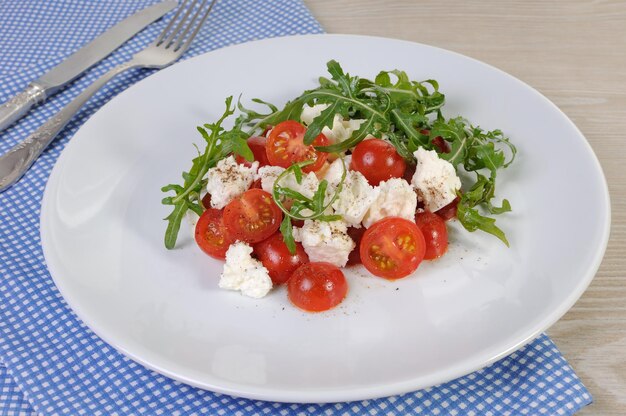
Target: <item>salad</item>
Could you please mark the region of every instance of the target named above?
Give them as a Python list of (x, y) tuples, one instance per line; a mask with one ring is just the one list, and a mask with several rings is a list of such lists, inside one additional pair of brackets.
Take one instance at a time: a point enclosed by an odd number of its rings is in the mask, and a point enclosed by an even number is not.
[[(280, 108), (259, 98), (251, 101), (266, 111), (250, 109), (228, 97), (224, 114), (217, 121), (197, 127), (206, 144), (183, 175), (183, 184), (170, 184), (161, 189), (170, 194), (161, 201), (174, 209), (166, 219), (165, 247), (173, 249), (184, 218), (193, 218), (196, 243), (207, 255), (226, 261), (218, 286), (256, 298), (264, 297), (274, 286), (286, 284), (289, 300), (298, 308), (314, 312), (332, 309), (346, 297), (349, 287), (341, 268), (360, 263), (373, 275), (387, 279), (399, 279), (411, 275), (423, 260), (434, 260), (446, 254), (448, 243), (446, 220), (457, 219), (469, 233), (478, 230), (491, 234), (508, 246), (505, 234), (495, 223), (493, 216), (512, 210), (510, 203), (504, 198), (499, 206), (493, 203), (498, 171), (512, 164), (517, 149), (500, 130), (485, 131), (461, 117), (445, 118), (442, 112), (445, 100), (436, 81), (413, 82), (403, 70), (381, 71), (372, 81), (345, 73), (338, 62), (331, 60), (326, 64), (331, 78), (320, 77), (318, 87), (304, 92)], [(222, 126), (237, 110), (238, 114), (230, 130)]]

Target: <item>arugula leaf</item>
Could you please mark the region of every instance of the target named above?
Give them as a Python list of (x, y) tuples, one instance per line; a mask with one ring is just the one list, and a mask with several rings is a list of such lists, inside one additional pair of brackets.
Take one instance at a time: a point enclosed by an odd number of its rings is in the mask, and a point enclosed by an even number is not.
[(288, 249), (291, 254), (296, 254), (296, 244), (295, 240), (293, 236), (292, 229), (291, 217), (285, 214), (284, 216), (279, 229), (283, 237), (283, 240)]
[(231, 107), (232, 101), (232, 96), (225, 99), (226, 110), (218, 121), (196, 128), (207, 144), (203, 153), (193, 159), (191, 169), (183, 174), (183, 185), (170, 184), (160, 188), (164, 192), (174, 192), (174, 196), (167, 197), (162, 200), (162, 204), (174, 206), (172, 213), (164, 219), (168, 221), (164, 241), (166, 248), (173, 249), (175, 246), (181, 223), (186, 213), (190, 209), (199, 214), (204, 211), (198, 202), (199, 195), (205, 183), (204, 177), (208, 169), (216, 165), (218, 161), (222, 159), (233, 151), (233, 143), (248, 137), (245, 133), (237, 129), (226, 131), (221, 126), (224, 120), (235, 112)]

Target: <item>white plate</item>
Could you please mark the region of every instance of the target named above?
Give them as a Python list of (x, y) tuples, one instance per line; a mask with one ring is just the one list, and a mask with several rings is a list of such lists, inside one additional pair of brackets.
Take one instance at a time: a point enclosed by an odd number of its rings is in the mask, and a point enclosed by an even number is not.
[[(243, 397), (292, 402), (331, 402), (387, 396), (430, 386), (470, 373), (522, 347), (563, 315), (583, 293), (599, 267), (608, 239), (610, 218), (608, 189), (599, 164), (586, 140), (568, 118), (543, 96), (518, 80), (490, 66), (449, 51), (399, 40), (341, 35), (317, 35), (264, 40), (222, 49), (185, 61), (145, 79), (108, 103), (81, 128), (60, 157), (47, 186), (42, 209), (41, 232), (46, 261), (57, 286), (71, 307), (91, 329), (121, 352), (150, 368), (191, 385)], [(441, 260), (420, 266), (415, 275), (392, 283), (357, 270), (347, 272), (351, 291), (337, 310), (309, 315), (291, 307), (282, 288), (257, 301), (216, 287), (222, 264), (199, 251), (184, 225), (177, 249), (167, 252), (162, 243), (168, 207), (160, 205), (162, 185), (180, 181), (180, 171), (188, 168), (195, 153), (192, 143), (202, 142), (194, 126), (214, 120), (223, 113), (225, 96), (243, 94), (244, 103), (257, 96), (279, 105), (314, 85), (329, 59), (337, 59), (349, 73), (373, 78), (380, 69), (404, 69), (414, 79), (436, 78), (447, 98), (446, 116), (462, 115), (485, 128), (502, 128), (519, 148), (518, 160), (499, 176), (498, 194), (511, 200), (514, 211), (497, 219), (512, 243), (509, 249), (492, 236), (452, 228), (450, 252)]]

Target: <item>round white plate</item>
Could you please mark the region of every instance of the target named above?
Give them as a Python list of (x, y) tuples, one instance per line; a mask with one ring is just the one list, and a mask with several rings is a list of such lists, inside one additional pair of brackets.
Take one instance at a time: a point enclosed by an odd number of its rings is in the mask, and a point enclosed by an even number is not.
[[(419, 44), (389, 39), (340, 35), (315, 35), (264, 40), (225, 48), (182, 62), (141, 81), (109, 102), (84, 125), (64, 150), (48, 182), (42, 207), (41, 232), (46, 261), (57, 286), (73, 310), (94, 332), (126, 355), (152, 369), (186, 383), (219, 392), (256, 399), (301, 402), (329, 402), (381, 397), (431, 386), (477, 370), (523, 346), (557, 320), (575, 303), (593, 278), (606, 248), (610, 221), (609, 196), (601, 168), (585, 138), (560, 110), (531, 87), (492, 67), (459, 54)], [(223, 113), (225, 96), (242, 94), (244, 103), (257, 96), (279, 105), (315, 85), (329, 59), (337, 59), (349, 73), (371, 78), (383, 69), (404, 69), (414, 79), (437, 79), (447, 98), (445, 116), (462, 115), (486, 129), (501, 128), (519, 148), (518, 160), (498, 177), (498, 196), (509, 198), (514, 211), (497, 219), (512, 245), (509, 249), (491, 235), (466, 232), (453, 224), (449, 253), (441, 260), (422, 264), (414, 275), (392, 283), (355, 269), (346, 272), (351, 288), (345, 301), (336, 309), (322, 314), (305, 314), (290, 305), (283, 287), (258, 301), (216, 287), (223, 264), (204, 255), (194, 244), (189, 227), (183, 225), (176, 250), (165, 250), (162, 238), (170, 208), (162, 205), (160, 187), (180, 180), (180, 173), (189, 168), (196, 151), (191, 143), (203, 144), (194, 126), (215, 120)]]

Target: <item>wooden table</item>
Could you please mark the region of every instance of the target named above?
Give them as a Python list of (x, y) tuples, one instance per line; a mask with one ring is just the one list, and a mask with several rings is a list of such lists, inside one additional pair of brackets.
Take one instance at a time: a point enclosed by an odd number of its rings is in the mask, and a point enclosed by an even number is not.
[[(626, 149), (626, 1), (508, 1), (492, 0), (476, 2), (429, 0), (309, 0), (305, 2), (327, 32), (375, 35), (409, 40), (432, 45), (459, 52), (498, 67), (531, 85), (550, 99), (574, 121), (590, 142), (602, 165), (609, 184), (612, 204), (612, 225), (611, 236), (605, 258), (591, 286), (571, 310), (547, 331), (592, 394), (595, 402), (579, 415), (626, 415)], [(581, 203), (584, 203), (584, 190), (581, 190)]]

